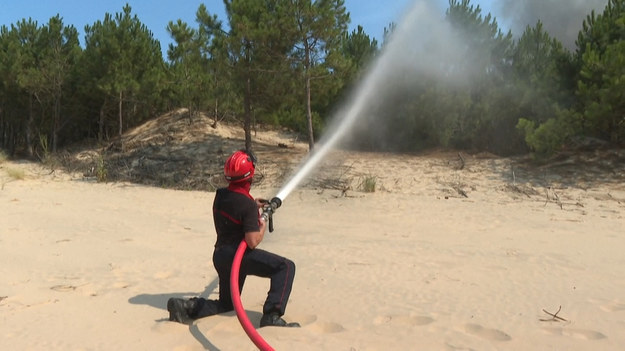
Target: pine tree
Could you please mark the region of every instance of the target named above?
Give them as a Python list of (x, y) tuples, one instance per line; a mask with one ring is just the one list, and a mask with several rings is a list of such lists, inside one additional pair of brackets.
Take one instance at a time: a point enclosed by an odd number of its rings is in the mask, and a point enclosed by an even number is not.
[(262, 107), (268, 103), (262, 101), (271, 99), (271, 89), (280, 85), (275, 83), (280, 81), (285, 62), (284, 57), (291, 48), (286, 31), (285, 1), (275, 0), (256, 1), (252, 0), (225, 0), (226, 9), (230, 30), (224, 39), (223, 48), (227, 54), (230, 65), (234, 87), (242, 96), (243, 104), (243, 125), (245, 133), (245, 146), (248, 150), (252, 150), (251, 130), (255, 114), (262, 112)]
[[(117, 125), (118, 134), (121, 138), (125, 124), (132, 126), (138, 124), (154, 112), (154, 106), (159, 106), (160, 93), (163, 87), (164, 72), (165, 68), (159, 43), (147, 28), (136, 16), (131, 16), (131, 7), (127, 4), (121, 13), (117, 13), (114, 17), (107, 13), (102, 21), (98, 21), (90, 26), (86, 26), (86, 44), (83, 63), (88, 67), (83, 74), (91, 76), (97, 90), (100, 94), (99, 138), (102, 139), (106, 133), (106, 118), (107, 112), (114, 104), (117, 113), (118, 121)], [(140, 105), (145, 108), (141, 114), (136, 107)], [(124, 103), (130, 104), (130, 108), (124, 109)], [(124, 114), (127, 118), (124, 122)]]
[(580, 134), (596, 137), (615, 143), (622, 143), (625, 139), (625, 107), (623, 91), (623, 82), (625, 78), (625, 43), (625, 0), (609, 0), (608, 4), (601, 15), (596, 15), (593, 11), (584, 22), (583, 29), (579, 34), (577, 56), (579, 64), (579, 78), (577, 95), (579, 99), (579, 112), (581, 129)]
[[(341, 60), (342, 38), (345, 37), (350, 19), (343, 0), (293, 0), (292, 9), (296, 24), (294, 35), (297, 40), (294, 55), (295, 60), (301, 65), (302, 79), (305, 89), (305, 103), (309, 149), (312, 150), (314, 146), (313, 95), (313, 80), (332, 77), (332, 71), (345, 65)], [(328, 87), (328, 83), (323, 86)]]
[(66, 86), (81, 51), (79, 46), (77, 30), (72, 26), (64, 26), (62, 19), (58, 15), (51, 18), (47, 25), (43, 28), (41, 39), (42, 56), (38, 66), (39, 71), (42, 75), (44, 90), (50, 102), (53, 116), (51, 122), (50, 130), (52, 138), (52, 152), (57, 152), (58, 136), (60, 131), (66, 123), (62, 118), (62, 100)]
[[(19, 45), (12, 48), (17, 51), (16, 59), (12, 66), (16, 73), (15, 79), (19, 88), (26, 93), (28, 97), (27, 110), (27, 118), (24, 122), (24, 128), (26, 140), (26, 147), (28, 155), (32, 156), (34, 152), (35, 132), (37, 126), (36, 119), (42, 115), (36, 111), (42, 111), (41, 105), (42, 101), (39, 98), (43, 89), (42, 77), (38, 69), (39, 49), (38, 47), (41, 30), (36, 22), (29, 18), (28, 20), (23, 19), (16, 24), (12, 29)], [(40, 104), (38, 110), (36, 104)]]

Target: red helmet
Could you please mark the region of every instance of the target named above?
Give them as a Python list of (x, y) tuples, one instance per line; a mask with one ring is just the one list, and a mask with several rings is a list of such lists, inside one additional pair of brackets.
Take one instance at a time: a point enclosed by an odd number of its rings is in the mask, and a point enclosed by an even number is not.
[(256, 158), (252, 154), (243, 150), (240, 150), (233, 153), (226, 161), (224, 167), (224, 174), (227, 181), (232, 182), (239, 182), (251, 179), (254, 175)]

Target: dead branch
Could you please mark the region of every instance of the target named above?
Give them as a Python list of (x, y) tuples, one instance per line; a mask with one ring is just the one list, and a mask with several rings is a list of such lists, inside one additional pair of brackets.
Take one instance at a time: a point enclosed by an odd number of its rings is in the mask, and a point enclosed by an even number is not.
[(549, 190), (551, 190), (553, 194), (553, 199), (556, 204), (562, 209), (563, 209), (563, 204), (559, 197), (559, 195), (550, 187), (549, 187), (545, 189), (546, 195), (546, 201), (544, 205), (544, 206), (551, 201), (549, 194)]
[(457, 192), (460, 195), (466, 198), (468, 198), (468, 195), (467, 194), (462, 188), (458, 187), (454, 187), (454, 188)]
[(341, 192), (341, 196), (347, 196), (346, 194), (348, 190), (351, 190), (351, 181), (349, 178), (345, 177), (348, 172), (352, 170), (353, 166), (353, 162), (350, 166), (344, 166), (343, 170), (337, 177), (331, 177), (333, 176), (322, 178), (314, 182), (317, 186), (327, 189), (340, 190)]
[(526, 186), (521, 186), (514, 184), (507, 184), (505, 187), (506, 190), (512, 191), (526, 196), (530, 199), (532, 195), (538, 195), (537, 191), (534, 188)]
[(512, 176), (513, 181), (513, 185), (516, 185), (516, 178), (514, 169), (514, 165), (510, 164)]
[(352, 188), (350, 186), (348, 180), (345, 180), (333, 178), (325, 178), (319, 180), (315, 183), (320, 187), (325, 189), (340, 190), (343, 194)]
[(461, 164), (459, 168), (459, 170), (460, 170), (464, 169), (465, 165), (465, 160), (461, 153), (459, 151), (458, 156), (460, 160)]
[(556, 202), (559, 206), (562, 210), (563, 209), (563, 205), (561, 201), (560, 200), (559, 196), (555, 191), (554, 189), (553, 192)]
[(553, 318), (545, 319), (538, 319), (541, 321), (556, 321), (556, 322), (560, 321), (564, 321), (566, 322), (567, 320), (563, 318), (558, 316), (558, 314), (561, 310), (561, 306), (559, 306), (559, 308), (557, 312), (555, 313), (551, 313), (544, 309), (542, 311), (547, 314), (551, 316)]
[(615, 201), (619, 204), (622, 204), (621, 201), (613, 196), (611, 196), (613, 195), (609, 193), (607, 194), (609, 198)]

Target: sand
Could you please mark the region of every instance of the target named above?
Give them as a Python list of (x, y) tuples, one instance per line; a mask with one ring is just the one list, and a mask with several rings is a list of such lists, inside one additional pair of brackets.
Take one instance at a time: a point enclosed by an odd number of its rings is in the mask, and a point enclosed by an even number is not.
[[(291, 192), (275, 215), (275, 231), (267, 235), (259, 247), (291, 258), (297, 265), (296, 279), (285, 319), (302, 324), (299, 329), (258, 328), (263, 338), (277, 350), (622, 350), (625, 344), (625, 190), (620, 167), (603, 179), (586, 167), (568, 178), (549, 167), (531, 173), (508, 159), (481, 155), (463, 155), (465, 165), (456, 153), (407, 155), (336, 153), (333, 162), (342, 162), (352, 184), (344, 189), (323, 179)], [(99, 183), (78, 173), (52, 172), (37, 164), (9, 161), (0, 164), (0, 319), (0, 350), (255, 350), (233, 313), (199, 319), (189, 326), (167, 321), (166, 304), (168, 297), (217, 296), (217, 276), (210, 259), (215, 238), (211, 215), (213, 192), (172, 190), (121, 182)], [(269, 280), (249, 277), (242, 295), (243, 305), (257, 327)], [(254, 196), (272, 197), (279, 189), (267, 185), (251, 190)], [(358, 190), (363, 177), (375, 177), (376, 192)], [(15, 169), (23, 170), (22, 176), (15, 177)]]

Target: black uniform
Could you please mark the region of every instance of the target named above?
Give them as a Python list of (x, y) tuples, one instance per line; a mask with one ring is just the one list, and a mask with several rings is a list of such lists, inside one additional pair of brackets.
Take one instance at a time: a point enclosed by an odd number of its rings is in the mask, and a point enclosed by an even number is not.
[[(259, 213), (255, 200), (244, 189), (231, 190), (227, 188), (217, 189), (213, 207), (213, 214), (217, 237), (213, 257), (213, 264), (219, 275), (219, 301), (199, 299), (195, 310), (189, 317), (198, 318), (233, 310), (233, 306), (230, 291), (230, 278), (232, 263), (239, 244), (244, 240), (245, 233), (259, 231)], [(243, 256), (240, 268), (239, 289), (242, 289), (247, 275), (251, 275), (270, 278), (270, 289), (263, 307), (263, 315), (276, 313), (280, 316), (284, 315), (287, 303), (291, 292), (295, 271), (295, 264), (291, 260), (258, 248), (254, 249), (248, 248)]]

